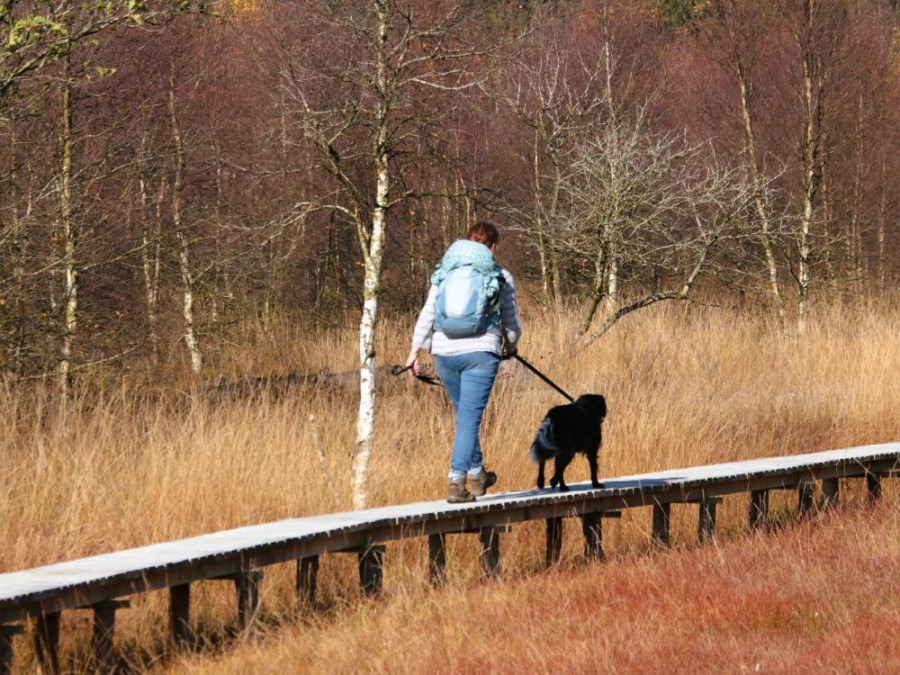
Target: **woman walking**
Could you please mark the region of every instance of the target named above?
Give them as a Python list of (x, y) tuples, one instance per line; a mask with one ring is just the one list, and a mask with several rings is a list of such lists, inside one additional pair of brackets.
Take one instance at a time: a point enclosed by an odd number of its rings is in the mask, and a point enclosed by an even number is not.
[(482, 495), (497, 481), (496, 473), (485, 470), (479, 436), (480, 426), (501, 358), (514, 355), (521, 332), (513, 275), (495, 263), (494, 256), (499, 240), (499, 231), (491, 223), (478, 222), (468, 230), (466, 237), (450, 246), (431, 278), (431, 287), (414, 329), (411, 351), (406, 365), (414, 375), (419, 375), (419, 350), (426, 349), (432, 353), (437, 372), (451, 399), (456, 416), (456, 429), (451, 455), (447, 501), (451, 503), (469, 502)]

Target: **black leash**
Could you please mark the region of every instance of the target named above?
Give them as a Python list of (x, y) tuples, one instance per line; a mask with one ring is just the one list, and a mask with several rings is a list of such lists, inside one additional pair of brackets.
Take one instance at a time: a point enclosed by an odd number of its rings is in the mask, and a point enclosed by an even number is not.
[[(514, 357), (524, 366), (542, 380), (563, 396), (570, 402), (574, 402), (574, 398), (557, 385), (521, 356), (515, 353)], [(417, 379), (427, 384), (435, 386), (440, 386), (440, 381), (435, 378), (420, 373), (415, 375)], [(399, 365), (393, 365), (390, 372), (394, 375), (399, 375), (411, 369), (411, 366), (404, 367)]]
[[(417, 379), (427, 384), (435, 386), (440, 386), (440, 382), (435, 378), (420, 373), (414, 375)], [(391, 374), (395, 375), (399, 375), (408, 370), (410, 370), (411, 366), (404, 367), (399, 365), (395, 365), (391, 367)]]
[(566, 398), (570, 402), (574, 401), (573, 397), (571, 396), (542, 373), (531, 364), (518, 354), (514, 354), (514, 358), (538, 377)]

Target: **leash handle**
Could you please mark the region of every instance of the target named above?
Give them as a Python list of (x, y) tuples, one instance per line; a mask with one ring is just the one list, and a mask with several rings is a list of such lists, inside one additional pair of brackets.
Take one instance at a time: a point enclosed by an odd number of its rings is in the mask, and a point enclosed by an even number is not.
[[(413, 376), (424, 383), (436, 386), (440, 386), (439, 380), (423, 374), (418, 374)], [(404, 367), (399, 365), (393, 365), (390, 369), (391, 374), (396, 376), (410, 370), (411, 366)]]
[(569, 402), (573, 402), (574, 398), (567, 393), (517, 353), (512, 356), (524, 366), (542, 380), (567, 399)]

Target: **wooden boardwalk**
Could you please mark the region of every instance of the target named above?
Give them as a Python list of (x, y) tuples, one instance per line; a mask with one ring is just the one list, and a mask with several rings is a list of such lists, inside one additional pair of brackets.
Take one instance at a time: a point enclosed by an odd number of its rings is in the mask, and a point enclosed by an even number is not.
[(727, 494), (750, 493), (748, 518), (754, 527), (766, 523), (769, 490), (797, 489), (799, 510), (812, 509), (819, 480), (822, 503), (834, 503), (839, 497), (840, 479), (863, 478), (873, 499), (881, 495), (881, 478), (900, 473), (900, 442), (847, 449), (672, 470), (603, 480), (603, 488), (592, 489), (589, 483), (573, 484), (567, 494), (548, 489), (492, 494), (465, 505), (434, 501), (284, 520), (99, 555), (0, 575), (0, 673), (9, 670), (14, 635), (25, 631), (21, 621), (32, 620), (38, 660), (47, 671), (58, 671), (59, 613), (76, 607), (94, 610), (93, 652), (101, 666), (111, 655), (115, 612), (128, 606), (127, 596), (155, 589), (170, 589), (170, 629), (175, 642), (188, 639), (191, 583), (220, 578), (235, 583), (239, 622), (246, 627), (256, 611), (263, 567), (278, 563), (297, 561), (297, 591), (302, 602), (314, 600), (319, 557), (325, 553), (352, 552), (358, 555), (362, 592), (377, 595), (382, 587), (381, 565), (387, 542), (413, 537), (428, 537), (430, 578), (436, 585), (445, 578), (445, 535), (453, 533), (477, 533), (482, 545), (482, 561), (487, 575), (499, 573), (501, 535), (515, 522), (546, 520), (548, 564), (558, 558), (562, 541), (562, 517), (581, 517), (587, 557), (603, 557), (601, 518), (619, 516), (622, 509), (646, 506), (652, 507), (652, 536), (661, 544), (668, 543), (671, 504), (698, 504), (698, 535), (701, 540), (715, 533), (716, 506)]

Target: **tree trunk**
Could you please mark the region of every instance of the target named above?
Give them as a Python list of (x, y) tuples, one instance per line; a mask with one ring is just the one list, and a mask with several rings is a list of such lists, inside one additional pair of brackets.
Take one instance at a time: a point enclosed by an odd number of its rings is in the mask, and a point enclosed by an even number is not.
[(201, 371), (203, 358), (195, 330), (194, 301), (194, 282), (190, 264), (189, 240), (184, 228), (180, 195), (183, 182), (184, 154), (184, 144), (178, 122), (175, 99), (175, 68), (173, 63), (170, 74), (169, 107), (175, 153), (175, 162), (171, 203), (173, 223), (179, 246), (178, 258), (183, 292), (182, 314), (183, 320), (184, 340), (189, 353), (192, 372), (196, 374)]
[[(798, 286), (798, 332), (804, 333), (808, 325), (809, 313), (809, 297), (811, 257), (811, 230), (814, 211), (814, 201), (820, 184), (822, 164), (821, 134), (823, 82), (818, 71), (818, 64), (813, 54), (811, 45), (801, 42), (802, 50), (803, 85), (802, 98), (804, 105), (804, 131), (802, 152), (803, 160), (803, 203), (800, 224)], [(814, 0), (807, 0), (806, 9), (809, 25), (814, 20)], [(812, 27), (808, 25), (807, 30), (811, 33)]]
[(541, 282), (542, 294), (546, 302), (550, 301), (550, 290), (551, 286), (550, 275), (550, 267), (547, 254), (542, 212), (543, 196), (540, 162), (540, 136), (539, 129), (535, 125), (533, 145), (533, 159), (532, 163), (534, 187), (534, 226), (537, 237), (537, 244), (541, 274)]
[(377, 97), (375, 116), (376, 133), (373, 151), (376, 191), (370, 232), (360, 223), (358, 229), (365, 265), (362, 314), (359, 327), (360, 396), (355, 453), (353, 457), (351, 479), (351, 495), (354, 508), (363, 510), (368, 504), (367, 486), (369, 466), (374, 444), (374, 418), (376, 401), (375, 378), (375, 335), (386, 220), (386, 208), (390, 186), (387, 142), (388, 136), (387, 118), (388, 109), (386, 68), (387, 8), (381, 1), (375, 0), (375, 9), (378, 25), (377, 61), (374, 85)]
[(72, 213), (72, 164), (73, 142), (71, 99), (72, 87), (70, 77), (70, 59), (67, 54), (63, 60), (64, 66), (62, 99), (61, 158), (60, 191), (60, 223), (63, 237), (64, 257), (64, 304), (63, 329), (57, 374), (58, 378), (57, 383), (61, 394), (67, 395), (69, 391), (72, 365), (72, 350), (78, 327), (78, 283), (79, 279), (77, 263), (78, 241), (79, 232)]
[(777, 311), (782, 324), (786, 321), (784, 302), (780, 290), (777, 267), (771, 240), (771, 225), (769, 215), (763, 201), (761, 180), (750, 103), (750, 92), (744, 69), (739, 57), (735, 54), (734, 62), (740, 93), (742, 123), (748, 155), (748, 164), (753, 192), (753, 203), (762, 228), (761, 241), (764, 251), (770, 289), (776, 304)]
[[(165, 171), (160, 171), (159, 195), (157, 195), (154, 218), (154, 227), (152, 231), (145, 225), (142, 231), (142, 265), (144, 280), (144, 291), (146, 306), (149, 336), (151, 345), (151, 358), (154, 365), (159, 364), (160, 358), (157, 310), (161, 259), (160, 254), (161, 246), (160, 239), (162, 231), (162, 206), (166, 189)], [(145, 216), (149, 209), (150, 201), (146, 186), (145, 178), (141, 175), (139, 182), (142, 210)]]

